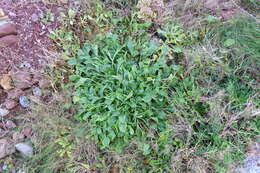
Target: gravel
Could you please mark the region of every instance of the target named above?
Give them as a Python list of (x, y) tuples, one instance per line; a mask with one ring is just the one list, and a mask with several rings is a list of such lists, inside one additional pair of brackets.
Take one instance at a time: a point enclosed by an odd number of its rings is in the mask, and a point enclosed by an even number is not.
[(30, 102), (28, 98), (25, 96), (20, 96), (19, 98), (19, 102), (22, 107), (27, 108), (30, 106)]

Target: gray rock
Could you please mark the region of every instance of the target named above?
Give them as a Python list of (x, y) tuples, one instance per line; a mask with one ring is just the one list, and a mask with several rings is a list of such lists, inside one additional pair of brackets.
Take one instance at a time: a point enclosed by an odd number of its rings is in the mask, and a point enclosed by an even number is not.
[(14, 17), (18, 16), (14, 13), (12, 12), (11, 12), (9, 12), (9, 16)]
[(33, 91), (33, 95), (41, 97), (39, 96), (42, 96), (42, 90), (38, 87), (34, 87), (32, 91)]
[(32, 80), (32, 74), (30, 72), (24, 71), (19, 71), (19, 72), (12, 74), (12, 78), (15, 88), (17, 88), (22, 90), (30, 88), (33, 85)]
[(6, 131), (1, 128), (0, 129), (0, 135), (4, 134)]
[(25, 61), (21, 63), (20, 66), (21, 68), (26, 67), (27, 68), (31, 68), (31, 64)]
[(0, 118), (3, 117), (4, 117), (9, 114), (9, 111), (6, 109), (0, 108)]
[(236, 168), (234, 172), (237, 173), (260, 173), (260, 165), (259, 167), (260, 161), (260, 156), (255, 155), (253, 156), (248, 156), (244, 161), (244, 165), (241, 165)]
[(20, 96), (19, 98), (19, 102), (22, 107), (26, 108), (30, 106), (30, 102), (28, 98), (25, 96)]
[(8, 165), (4, 164), (2, 167), (3, 170), (6, 171), (8, 170)]
[(8, 22), (4, 20), (0, 20), (0, 25), (3, 25), (8, 23)]
[(33, 149), (31, 145), (27, 143), (19, 143), (15, 145), (16, 150), (18, 151), (25, 156), (32, 156), (33, 154)]
[(5, 125), (8, 129), (12, 129), (16, 127), (16, 124), (12, 121), (11, 120), (7, 120), (5, 124)]
[(33, 22), (37, 22), (39, 20), (39, 16), (38, 15), (34, 13), (31, 17), (31, 18)]

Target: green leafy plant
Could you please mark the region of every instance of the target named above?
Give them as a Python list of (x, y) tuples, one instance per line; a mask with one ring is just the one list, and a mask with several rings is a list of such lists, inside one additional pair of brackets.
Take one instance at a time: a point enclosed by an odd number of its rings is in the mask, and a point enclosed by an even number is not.
[(103, 3), (98, 2), (90, 3), (88, 9), (80, 14), (78, 12), (68, 8), (68, 11), (60, 14), (59, 20), (62, 24), (60, 27), (53, 31), (50, 31), (49, 37), (54, 40), (58, 47), (65, 51), (66, 56), (75, 56), (77, 52), (86, 40), (92, 40), (96, 39), (96, 35), (105, 33), (109, 31), (112, 27), (110, 23), (113, 23), (113, 15), (114, 15), (113, 11), (106, 10)]
[(45, 15), (41, 20), (42, 20), (42, 22), (46, 23), (50, 21), (52, 21), (52, 23), (55, 19), (53, 12), (51, 10), (47, 10), (46, 14)]
[(158, 29), (158, 33), (159, 33), (165, 36), (166, 38), (166, 42), (173, 45), (180, 46), (186, 44), (188, 40), (188, 36), (185, 32), (183, 28), (180, 24), (176, 23), (167, 23), (162, 29)]
[[(136, 50), (137, 43), (131, 40), (126, 43), (121, 43), (117, 35), (113, 34), (109, 35), (101, 39), (100, 44), (94, 45), (86, 44), (79, 54), (78, 59), (72, 59), (68, 62), (76, 68), (75, 74), (70, 77), (75, 86), (75, 90), (74, 102), (80, 104), (82, 108), (77, 117), (82, 120), (89, 121), (93, 128), (92, 133), (100, 143), (103, 148), (107, 147), (110, 145), (115, 146), (119, 149), (123, 147), (131, 139), (138, 137), (145, 137), (149, 130), (161, 131), (166, 128), (167, 120), (167, 114), (171, 109), (168, 97), (168, 90), (167, 81), (174, 71), (173, 66), (167, 66), (163, 53), (160, 57), (156, 55), (161, 49), (156, 42), (144, 42), (140, 48)], [(144, 153), (148, 153), (149, 146), (145, 145), (143, 147)], [(148, 57), (154, 57), (151, 59)]]
[(65, 137), (61, 137), (56, 140), (55, 143), (59, 145), (60, 147), (59, 151), (58, 149), (57, 152), (58, 153), (60, 157), (64, 157), (65, 156), (69, 158), (73, 157), (72, 156), (72, 150), (74, 147), (73, 143), (70, 142), (68, 137), (67, 136)]
[(235, 18), (232, 20), (225, 23), (222, 23), (217, 26), (208, 33), (208, 36), (214, 38), (215, 44), (217, 43), (221, 46), (227, 48), (231, 50), (228, 54), (229, 57), (232, 57), (229, 63), (232, 68), (238, 68), (234, 71), (242, 73), (247, 73), (247, 75), (252, 75), (252, 79), (256, 75), (260, 63), (259, 59), (260, 49), (259, 45), (260, 43), (259, 39), (260, 35), (260, 24), (252, 19), (244, 16), (239, 18)]

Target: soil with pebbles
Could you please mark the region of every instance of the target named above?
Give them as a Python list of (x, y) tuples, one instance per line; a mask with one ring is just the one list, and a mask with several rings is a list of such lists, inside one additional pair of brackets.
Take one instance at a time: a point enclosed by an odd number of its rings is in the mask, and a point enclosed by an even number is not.
[[(30, 71), (39, 69), (51, 59), (47, 52), (55, 50), (55, 46), (52, 40), (48, 37), (49, 31), (54, 29), (60, 25), (57, 19), (59, 12), (59, 8), (57, 5), (53, 5), (47, 4), (41, 1), (32, 2), (28, 2), (28, 0), (0, 0), (0, 6), (8, 17), (10, 18), (12, 22), (16, 24), (19, 37), (19, 40), (17, 44), (4, 48), (0, 48), (0, 74), (4, 74), (10, 71), (26, 70), (30, 69)], [(44, 18), (47, 10), (51, 10), (54, 15), (55, 20), (47, 22), (42, 22), (42, 18)]]
[[(14, 153), (13, 146), (16, 142), (21, 142), (30, 138), (33, 132), (31, 126), (21, 127), (21, 122), (15, 119), (15, 116), (20, 114), (25, 110), (21, 102), (21, 98), (28, 98), (33, 93), (35, 88), (41, 86), (44, 80), (41, 74), (41, 69), (50, 62), (54, 60), (55, 56), (50, 56), (51, 52), (55, 52), (56, 48), (54, 42), (47, 36), (50, 32), (59, 26), (59, 22), (58, 17), (60, 13), (65, 8), (59, 6), (56, 4), (48, 4), (43, 1), (37, 0), (32, 1), (30, 0), (0, 0), (0, 7), (9, 18), (12, 23), (16, 25), (18, 38), (17, 43), (11, 45), (7, 47), (0, 47), (0, 115), (2, 115), (0, 124), (0, 173), (5, 166), (5, 160), (11, 159), (14, 163), (16, 159), (7, 155)], [(52, 13), (54, 19), (50, 21), (44, 22), (43, 21), (48, 11)], [(22, 130), (14, 132), (13, 130), (18, 127)], [(5, 152), (11, 147), (10, 152)]]

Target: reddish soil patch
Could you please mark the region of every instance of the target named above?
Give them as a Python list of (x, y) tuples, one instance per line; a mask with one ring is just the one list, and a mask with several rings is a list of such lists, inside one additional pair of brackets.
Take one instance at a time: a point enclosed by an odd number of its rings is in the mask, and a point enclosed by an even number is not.
[[(32, 71), (36, 70), (43, 66), (50, 59), (46, 52), (50, 51), (54, 49), (54, 44), (51, 39), (48, 38), (49, 31), (55, 29), (59, 24), (57, 18), (59, 11), (59, 7), (55, 5), (50, 5), (45, 3), (41, 1), (33, 2), (28, 2), (28, 0), (0, 0), (0, 6), (4, 11), (6, 15), (8, 15), (12, 22), (16, 24), (18, 32), (19, 38), (18, 43), (7, 48), (0, 48), (0, 74), (8, 73), (10, 71), (24, 70), (24, 69)], [(51, 22), (42, 22), (41, 19), (45, 15), (47, 10), (51, 10), (55, 17), (55, 20)]]
[[(56, 50), (55, 45), (48, 35), (50, 32), (59, 26), (58, 17), (60, 12), (65, 10), (57, 5), (52, 5), (44, 3), (44, 1), (36, 0), (32, 1), (28, 0), (0, 0), (0, 7), (4, 12), (16, 26), (19, 38), (16, 44), (14, 44), (8, 47), (0, 47), (0, 108), (2, 109), (1, 116), (2, 120), (0, 123), (0, 139), (4, 138), (12, 141), (12, 143), (24, 140), (26, 137), (30, 138), (33, 132), (31, 126), (26, 127), (20, 132), (14, 132), (13, 129), (18, 126), (22, 126), (24, 122), (30, 120), (13, 120), (12, 118), (24, 111), (26, 111), (28, 106), (24, 106), (20, 100), (20, 96), (29, 100), (33, 93), (33, 87), (39, 86), (43, 89), (40, 85), (43, 78), (40, 72), (43, 66), (54, 59), (54, 56), (50, 56), (50, 53)], [(46, 15), (47, 11), (53, 15), (53, 20), (43, 22), (43, 19)], [(0, 150), (0, 156), (6, 149), (2, 147)], [(0, 161), (0, 173), (2, 168), (4, 162)], [(10, 76), (10, 79), (6, 80), (3, 76)], [(15, 163), (16, 159), (11, 157), (12, 162)], [(6, 86), (10, 83), (10, 88)]]

